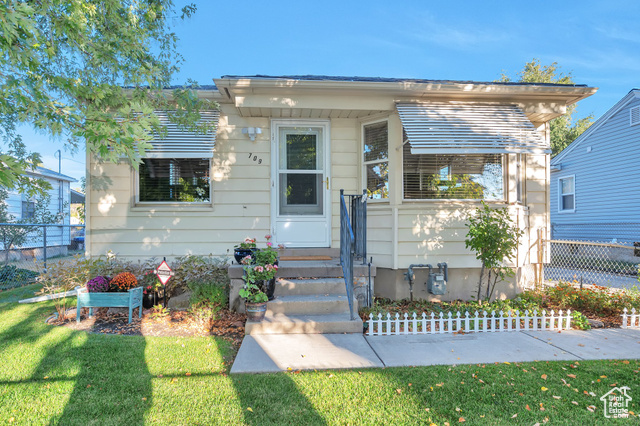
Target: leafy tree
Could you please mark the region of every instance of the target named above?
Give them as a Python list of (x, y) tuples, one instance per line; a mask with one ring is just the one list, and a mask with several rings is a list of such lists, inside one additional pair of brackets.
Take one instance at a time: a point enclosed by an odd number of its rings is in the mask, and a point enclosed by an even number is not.
[[(28, 124), (50, 135), (65, 138), (68, 149), (73, 150), (85, 140), (88, 149), (100, 159), (114, 161), (126, 157), (137, 167), (141, 155), (151, 147), (152, 134), (164, 135), (166, 131), (153, 111), (170, 109), (169, 119), (190, 130), (207, 131), (210, 124), (199, 123), (199, 110), (215, 108), (214, 104), (199, 99), (192, 89), (196, 82), (189, 82), (189, 86), (169, 91), (165, 90), (182, 60), (177, 51), (177, 38), (170, 25), (177, 16), (172, 0), (45, 0), (39, 1), (7, 0), (0, 3), (0, 127), (0, 186), (11, 189), (16, 187), (28, 190), (31, 195), (42, 190), (23, 174), (40, 163), (40, 155), (27, 151), (17, 129), (20, 124)], [(191, 3), (180, 10), (180, 18), (185, 19), (196, 11)]]
[[(573, 119), (576, 112), (576, 105), (574, 104), (567, 107), (567, 113), (550, 121), (550, 133), (552, 156), (558, 154), (586, 130), (592, 123), (594, 118), (593, 113), (581, 119)], [(517, 73), (517, 82), (540, 83), (574, 84), (573, 77), (570, 71), (567, 75), (561, 72), (557, 62), (554, 62), (549, 65), (541, 65), (538, 59), (534, 58), (531, 62), (526, 63), (523, 70)], [(508, 82), (512, 81), (511, 77), (503, 73), (499, 81)]]
[[(504, 266), (504, 262), (513, 260), (519, 241), (523, 234), (510, 217), (507, 208), (493, 209), (482, 201), (482, 209), (479, 209), (476, 216), (470, 218), (467, 225), (469, 229), (465, 241), (465, 247), (470, 248), (476, 252), (476, 258), (480, 260), (482, 264), (477, 293), (478, 302), (483, 297), (488, 301), (492, 298), (497, 282), (515, 275), (513, 268)], [(483, 295), (483, 283), (486, 277), (486, 288)]]

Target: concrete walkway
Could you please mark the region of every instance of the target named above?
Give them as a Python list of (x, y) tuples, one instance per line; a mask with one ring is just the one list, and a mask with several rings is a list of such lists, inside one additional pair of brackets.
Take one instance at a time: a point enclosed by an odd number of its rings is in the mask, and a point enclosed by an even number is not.
[(422, 366), (441, 364), (469, 364), (499, 362), (515, 362), (561, 360), (618, 359), (640, 359), (640, 329), (600, 329), (588, 331), (571, 330), (559, 333), (551, 331), (531, 331), (488, 333), (418, 335), (396, 336), (366, 336), (359, 334), (318, 334), (258, 335), (245, 337), (231, 369), (231, 373), (266, 373), (293, 370), (344, 369), (381, 367)]

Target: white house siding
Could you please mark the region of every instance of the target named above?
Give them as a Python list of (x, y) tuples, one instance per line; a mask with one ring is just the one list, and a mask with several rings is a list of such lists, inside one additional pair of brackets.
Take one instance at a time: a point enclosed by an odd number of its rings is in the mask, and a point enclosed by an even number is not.
[[(247, 237), (255, 237), (264, 243), (264, 236), (270, 232), (270, 121), (266, 118), (255, 118), (247, 119), (240, 117), (232, 106), (223, 105), (217, 133), (217, 139), (212, 162), (212, 191), (213, 207), (180, 206), (134, 207), (135, 195), (133, 191), (135, 173), (128, 164), (97, 164), (92, 160), (90, 167), (90, 244), (87, 248), (91, 256), (103, 255), (110, 250), (122, 256), (136, 258), (169, 256), (173, 257), (188, 254), (232, 254), (233, 246)], [(246, 126), (261, 127), (263, 131), (253, 143), (241, 130)], [(248, 158), (250, 152), (263, 161), (260, 165)], [(102, 190), (101, 185), (104, 180), (108, 186)]]
[[(630, 126), (630, 108), (640, 105), (640, 100), (636, 97), (634, 101), (630, 102), (583, 139), (560, 161), (562, 170), (552, 172), (550, 209), (555, 239), (580, 240), (597, 240), (602, 241), (616, 239), (620, 242), (630, 243), (640, 240), (640, 199), (640, 175), (639, 171), (640, 159), (640, 125)], [(558, 213), (558, 179), (575, 174), (575, 213)], [(634, 227), (623, 223), (636, 223)], [(587, 147), (591, 147), (591, 152), (587, 152)]]

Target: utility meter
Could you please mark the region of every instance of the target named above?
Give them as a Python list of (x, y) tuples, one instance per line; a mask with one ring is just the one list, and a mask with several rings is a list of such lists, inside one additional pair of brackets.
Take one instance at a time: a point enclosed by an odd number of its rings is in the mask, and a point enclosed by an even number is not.
[(438, 264), (439, 270), (438, 272), (430, 272), (428, 277), (427, 284), (427, 289), (429, 293), (436, 295), (443, 295), (446, 293), (447, 277), (447, 264), (443, 262)]

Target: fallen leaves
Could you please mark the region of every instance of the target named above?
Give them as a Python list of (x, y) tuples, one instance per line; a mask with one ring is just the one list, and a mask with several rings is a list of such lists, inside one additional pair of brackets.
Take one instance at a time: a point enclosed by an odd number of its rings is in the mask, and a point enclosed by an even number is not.
[(541, 386), (541, 390), (544, 392), (548, 390), (549, 389), (543, 386), (542, 388)]
[(546, 380), (548, 376), (546, 374), (542, 374), (541, 377), (543, 380)]

